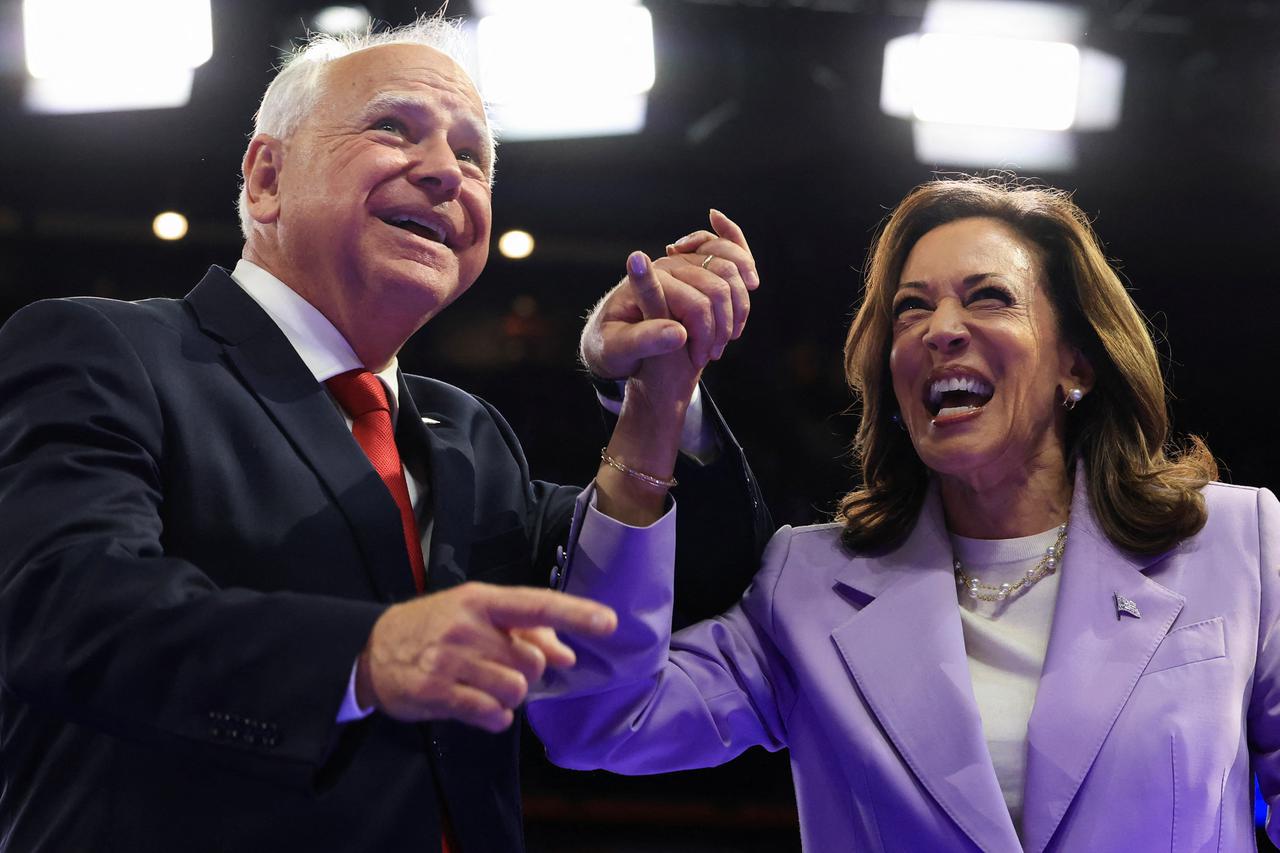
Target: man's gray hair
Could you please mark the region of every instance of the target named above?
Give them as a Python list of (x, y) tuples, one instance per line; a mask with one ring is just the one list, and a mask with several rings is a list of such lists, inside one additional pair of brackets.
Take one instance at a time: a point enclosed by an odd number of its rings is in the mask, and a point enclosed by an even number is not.
[[(264, 133), (282, 140), (289, 137), (314, 107), (320, 95), (325, 69), (332, 61), (369, 48), (392, 44), (407, 44), (431, 47), (448, 56), (465, 69), (470, 65), (461, 19), (446, 18), (443, 9), (432, 14), (424, 14), (412, 23), (374, 33), (371, 24), (365, 31), (334, 35), (319, 33), (310, 34), (305, 42), (290, 51), (281, 62), (279, 71), (267, 88), (255, 116), (255, 124), (251, 138)], [(242, 176), (238, 204), (241, 232), (248, 239), (253, 222), (248, 210), (247, 196)], [(491, 181), (496, 160), (495, 142), (490, 131), (487, 141)]]

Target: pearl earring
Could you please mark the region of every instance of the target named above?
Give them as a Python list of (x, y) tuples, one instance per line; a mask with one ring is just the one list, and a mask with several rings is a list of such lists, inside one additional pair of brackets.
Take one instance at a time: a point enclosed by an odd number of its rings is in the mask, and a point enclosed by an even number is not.
[(1068, 411), (1073, 410), (1083, 397), (1084, 393), (1079, 387), (1073, 387), (1066, 393), (1063, 405)]

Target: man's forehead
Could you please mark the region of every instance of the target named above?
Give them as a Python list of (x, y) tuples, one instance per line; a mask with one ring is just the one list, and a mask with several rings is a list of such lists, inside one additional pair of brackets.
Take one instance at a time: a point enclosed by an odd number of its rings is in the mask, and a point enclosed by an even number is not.
[(328, 82), (332, 87), (355, 86), (367, 99), (385, 93), (393, 93), (409, 98), (444, 100), (456, 108), (468, 104), (483, 117), (483, 106), (478, 91), (465, 71), (449, 56), (429, 46), (413, 44), (392, 44), (371, 47), (335, 61), (331, 67)]

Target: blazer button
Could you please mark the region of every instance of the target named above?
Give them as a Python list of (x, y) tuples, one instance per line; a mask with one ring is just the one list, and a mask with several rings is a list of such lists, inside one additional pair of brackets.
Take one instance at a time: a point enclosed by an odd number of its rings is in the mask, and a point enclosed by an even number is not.
[(550, 573), (549, 580), (549, 585), (553, 590), (559, 587), (561, 575), (561, 566), (553, 566)]
[(564, 547), (561, 545), (557, 545), (555, 561), (558, 567), (562, 568), (566, 565), (567, 556)]

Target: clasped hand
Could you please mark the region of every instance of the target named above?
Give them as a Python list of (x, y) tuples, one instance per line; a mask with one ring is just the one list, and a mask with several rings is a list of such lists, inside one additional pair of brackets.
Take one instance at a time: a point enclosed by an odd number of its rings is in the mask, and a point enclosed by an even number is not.
[[(750, 293), (760, 285), (755, 262), (742, 229), (720, 211), (710, 211), (711, 231), (697, 230), (668, 246), (666, 257), (653, 261), (642, 252), (633, 252), (627, 259), (627, 276), (601, 300), (589, 316), (581, 341), (581, 359), (592, 373), (605, 378), (631, 377), (691, 392), (706, 364), (722, 355), (729, 341), (741, 336), (750, 308)], [(683, 358), (664, 358), (679, 353)]]

